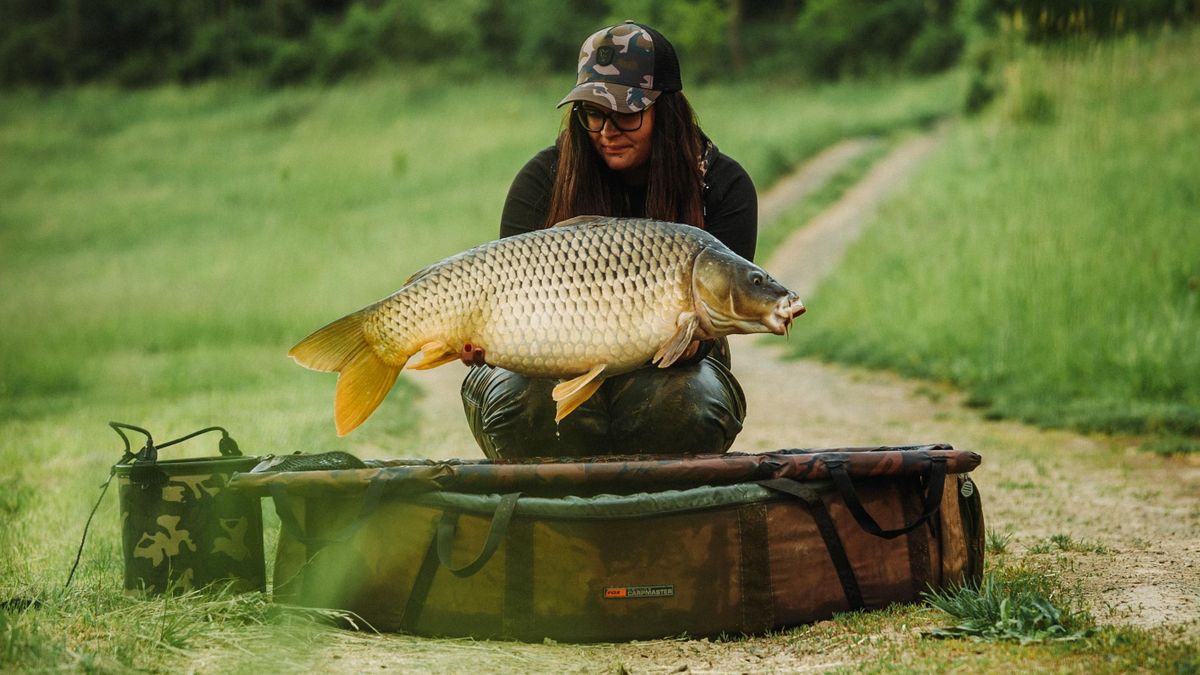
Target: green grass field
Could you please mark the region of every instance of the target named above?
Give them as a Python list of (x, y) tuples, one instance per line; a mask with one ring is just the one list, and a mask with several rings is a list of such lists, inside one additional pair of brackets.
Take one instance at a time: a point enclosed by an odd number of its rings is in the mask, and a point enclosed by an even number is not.
[[(258, 606), (162, 604), (158, 638), (130, 634), (123, 623), (139, 611), (120, 596), (121, 562), (113, 493), (97, 516), (74, 592), (61, 593), (88, 510), (123, 446), (106, 425), (111, 419), (147, 426), (160, 441), (212, 424), (224, 424), (251, 454), (340, 449), (371, 457), (421, 455), (413, 443), (415, 386), (402, 379), (378, 413), (351, 437), (337, 441), (332, 428), (333, 377), (300, 369), (285, 356), (288, 347), (315, 327), (394, 291), (410, 273), (437, 259), (494, 237), (509, 180), (532, 154), (552, 141), (561, 119), (553, 106), (571, 81), (483, 82), (448, 85), (430, 72), (349, 83), (330, 89), (302, 88), (265, 93), (235, 82), (131, 92), (91, 88), (48, 94), (7, 92), (0, 100), (0, 334), (0, 534), (0, 668), (166, 668), (190, 658), (185, 648), (210, 647), (262, 620)], [(803, 90), (761, 82), (710, 86), (690, 92), (705, 129), (724, 151), (741, 160), (762, 190), (792, 165), (842, 137), (920, 127), (959, 108), (963, 77), (953, 74), (929, 80), (846, 84)], [(211, 455), (216, 442), (198, 439), (168, 456)], [(22, 613), (22, 598), (40, 601), (36, 614)]]
[[(418, 455), (411, 408), (419, 389), (403, 378), (373, 419), (346, 439), (336, 440), (331, 426), (333, 378), (295, 367), (285, 350), (311, 329), (392, 291), (416, 268), (494, 236), (507, 183), (526, 158), (552, 141), (561, 119), (553, 106), (569, 82), (476, 82), (446, 86), (436, 72), (266, 93), (236, 82), (134, 92), (89, 88), (52, 94), (6, 93), (0, 103), (0, 323), (0, 569), (0, 670), (302, 669), (313, 628), (304, 617), (285, 620), (261, 595), (140, 601), (123, 596), (115, 494), (99, 510), (74, 588), (62, 591), (84, 520), (122, 445), (105, 424), (114, 419), (148, 426), (161, 441), (213, 423), (227, 426), (249, 454), (340, 449), (371, 457)], [(957, 382), (997, 413), (1089, 428), (1162, 432), (1195, 434), (1200, 403), (1199, 232), (1197, 181), (1200, 36), (1193, 34), (1031, 55), (1004, 72), (1007, 89), (991, 112), (957, 124), (940, 153), (890, 207), (810, 305), (797, 339), (803, 352)], [(704, 127), (722, 149), (745, 164), (761, 190), (796, 164), (838, 139), (918, 129), (959, 109), (964, 76), (954, 73), (930, 80), (845, 83), (801, 90), (768, 82), (712, 85), (690, 92)], [(1083, 642), (1027, 648), (911, 639), (915, 647), (864, 664), (871, 671), (930, 670), (951, 661), (993, 666), (1103, 668), (1194, 666), (1194, 646), (1131, 630), (1105, 628)], [(843, 617), (778, 635), (775, 644), (851, 643), (877, 633), (939, 624), (929, 608), (910, 607)], [(781, 224), (797, 227), (867, 166), (856, 164)], [(180, 456), (214, 454), (213, 440), (186, 445)]]
[(969, 391), (972, 402), (988, 408), (990, 414), (1088, 430), (1157, 434), (1169, 448), (1195, 448), (1200, 429), (1200, 79), (1194, 72), (1200, 57), (1200, 33), (1191, 31), (1153, 40), (1130, 38), (1118, 42), (1028, 53), (1004, 71), (1005, 93), (985, 116), (957, 124), (944, 146), (919, 175), (880, 215), (834, 276), (808, 302), (811, 311), (797, 337), (796, 353), (897, 370), (910, 375), (953, 382)]

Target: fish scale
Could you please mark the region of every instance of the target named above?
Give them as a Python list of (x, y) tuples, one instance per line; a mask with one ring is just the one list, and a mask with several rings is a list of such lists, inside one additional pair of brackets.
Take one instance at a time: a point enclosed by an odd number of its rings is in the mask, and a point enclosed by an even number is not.
[[(651, 220), (585, 217), (547, 229), (489, 242), (440, 261), (417, 273), (395, 294), (316, 331), (289, 352), (302, 366), (340, 373), (334, 414), (342, 435), (363, 421), (388, 392), (401, 368), (419, 353), (411, 368), (432, 367), (454, 360), (467, 344), (484, 351), (488, 363), (533, 377), (575, 378), (562, 396), (586, 399), (604, 378), (654, 362), (663, 368), (676, 360), (692, 339), (706, 339), (736, 332), (784, 332), (787, 324), (804, 309), (796, 297), (755, 266), (732, 253), (711, 234), (690, 226)], [(733, 305), (734, 286), (749, 298), (750, 313), (743, 317)], [(706, 283), (693, 278), (702, 256), (707, 256)], [(556, 390), (562, 416), (582, 402), (576, 399), (565, 408)], [(698, 299), (706, 286), (719, 289)]]

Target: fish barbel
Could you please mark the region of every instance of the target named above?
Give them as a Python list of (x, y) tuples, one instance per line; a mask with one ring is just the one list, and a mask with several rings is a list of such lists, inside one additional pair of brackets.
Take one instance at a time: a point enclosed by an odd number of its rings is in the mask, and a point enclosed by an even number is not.
[(652, 363), (663, 369), (678, 360), (693, 340), (711, 339), (737, 333), (787, 333), (791, 321), (806, 310), (796, 295), (700, 228), (661, 221), (583, 216), (549, 228), (486, 243), (445, 259), (417, 272), (394, 294), (315, 331), (291, 349), (288, 355), (306, 368), (339, 373), (335, 398), (335, 424), (339, 437), (352, 431), (377, 408), (411, 358), (420, 357), (409, 369), (428, 369), (457, 360), (465, 344), (485, 351), (487, 363), (533, 377), (566, 379), (553, 389), (559, 421), (594, 393), (604, 379)]

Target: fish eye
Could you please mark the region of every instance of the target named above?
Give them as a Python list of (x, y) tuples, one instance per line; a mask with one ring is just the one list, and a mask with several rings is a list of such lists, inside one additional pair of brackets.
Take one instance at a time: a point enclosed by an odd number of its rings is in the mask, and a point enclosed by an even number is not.
[(756, 286), (762, 286), (765, 280), (763, 274), (756, 272), (751, 274), (751, 283)]

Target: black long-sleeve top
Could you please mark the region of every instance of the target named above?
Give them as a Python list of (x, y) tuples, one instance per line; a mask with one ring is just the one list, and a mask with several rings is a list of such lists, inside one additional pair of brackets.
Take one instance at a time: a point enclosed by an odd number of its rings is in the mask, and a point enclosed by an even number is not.
[[(708, 160), (704, 180), (704, 201), (705, 229), (732, 250), (748, 260), (754, 259), (757, 235), (757, 193), (749, 176), (736, 161), (721, 153), (710, 143), (707, 155)], [(514, 179), (507, 196), (501, 218), (500, 236), (505, 237), (540, 229), (548, 215), (558, 157), (557, 147), (551, 146), (537, 153), (520, 171)], [(627, 212), (601, 215), (632, 217), (645, 217), (646, 187), (625, 186)]]

